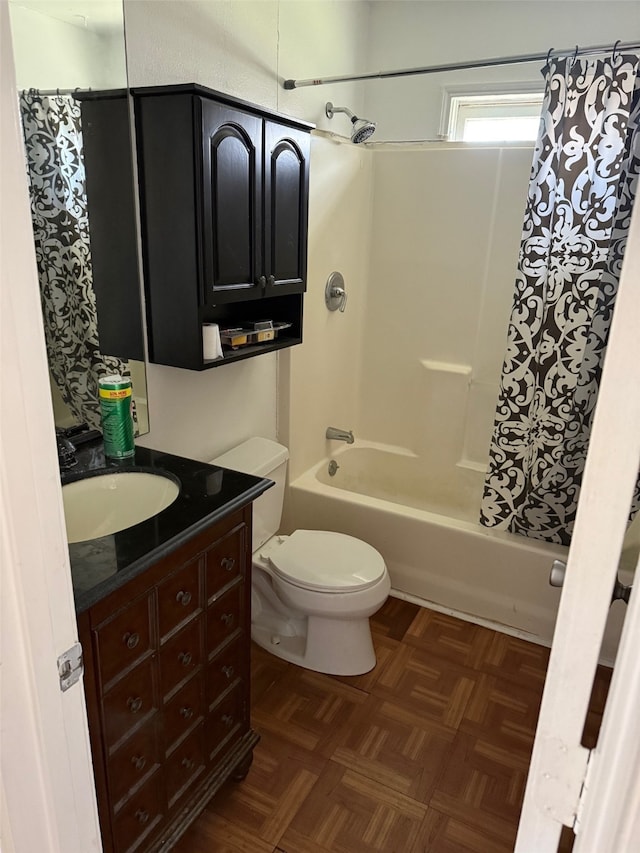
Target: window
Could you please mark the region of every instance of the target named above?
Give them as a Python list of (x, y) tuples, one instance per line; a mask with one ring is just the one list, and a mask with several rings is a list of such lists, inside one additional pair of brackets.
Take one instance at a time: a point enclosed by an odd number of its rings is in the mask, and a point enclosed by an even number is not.
[(543, 93), (524, 93), (508, 94), (492, 93), (460, 95), (448, 95), (449, 112), (447, 138), (452, 141), (479, 142), (534, 141), (537, 137)]

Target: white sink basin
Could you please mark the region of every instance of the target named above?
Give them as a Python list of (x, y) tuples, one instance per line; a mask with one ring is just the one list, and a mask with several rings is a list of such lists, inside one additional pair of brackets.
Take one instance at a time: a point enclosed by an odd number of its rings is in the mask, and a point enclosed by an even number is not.
[(165, 476), (138, 471), (125, 471), (98, 475), (64, 485), (62, 490), (68, 541), (72, 543), (93, 539), (123, 530), (154, 516), (174, 502), (179, 493), (179, 486), (172, 480)]

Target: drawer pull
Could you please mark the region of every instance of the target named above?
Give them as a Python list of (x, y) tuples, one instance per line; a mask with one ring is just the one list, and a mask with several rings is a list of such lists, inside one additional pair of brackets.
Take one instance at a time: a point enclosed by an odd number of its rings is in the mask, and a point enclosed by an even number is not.
[(184, 757), (181, 763), (183, 767), (184, 767), (188, 770), (192, 770), (195, 766), (195, 762), (191, 759)]
[(231, 571), (235, 565), (235, 558), (231, 557), (224, 557), (221, 561), (221, 567), (227, 571)]
[(150, 816), (147, 810), (139, 809), (135, 812), (135, 816), (139, 823), (145, 825), (149, 820)]
[(180, 604), (185, 607), (189, 605), (192, 599), (192, 594), (188, 591), (179, 591), (176, 596), (176, 602)]
[(232, 715), (226, 714), (222, 716), (222, 722), (229, 728), (233, 725), (234, 721), (234, 719)]
[(181, 708), (179, 712), (183, 719), (188, 720), (192, 718), (194, 713), (193, 708), (186, 706)]
[(221, 620), (227, 627), (231, 627), (234, 622), (234, 613), (226, 613), (221, 616)]
[(129, 632), (123, 636), (123, 641), (126, 645), (128, 649), (132, 650), (136, 648), (140, 640), (140, 635), (136, 632), (131, 633)]
[(234, 673), (234, 667), (232, 666), (222, 666), (222, 671), (229, 680), (231, 679)]
[(178, 659), (184, 667), (188, 667), (192, 662), (193, 659), (191, 653), (187, 652), (182, 652), (178, 655)]
[(137, 771), (143, 770), (146, 765), (146, 759), (142, 756), (134, 756), (131, 758), (131, 762)]
[(139, 712), (142, 707), (144, 701), (139, 697), (129, 697), (126, 704), (130, 711), (135, 714), (135, 713)]

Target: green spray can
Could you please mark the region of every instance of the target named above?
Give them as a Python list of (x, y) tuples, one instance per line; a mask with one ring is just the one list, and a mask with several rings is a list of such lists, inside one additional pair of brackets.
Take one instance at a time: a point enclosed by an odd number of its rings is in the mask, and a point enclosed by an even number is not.
[(132, 457), (135, 452), (133, 422), (131, 409), (132, 395), (132, 387), (131, 380), (117, 374), (104, 377), (99, 380), (99, 393), (105, 456), (118, 459)]

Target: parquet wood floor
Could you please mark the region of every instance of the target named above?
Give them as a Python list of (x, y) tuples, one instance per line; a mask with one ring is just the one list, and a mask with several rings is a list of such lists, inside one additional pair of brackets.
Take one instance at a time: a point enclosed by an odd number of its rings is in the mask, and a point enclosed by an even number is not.
[[(280, 661), (254, 645), (252, 649), (252, 726), (261, 736), (249, 774), (243, 783), (228, 783), (173, 849), (175, 853), (476, 853), (509, 853), (513, 850), (549, 653), (545, 648), (396, 599), (390, 599), (371, 622), (378, 662), (373, 672), (353, 678), (325, 676)], [(585, 745), (594, 746), (605, 701), (611, 671), (599, 669), (584, 737)], [(565, 831), (559, 851), (571, 851), (572, 833)]]

